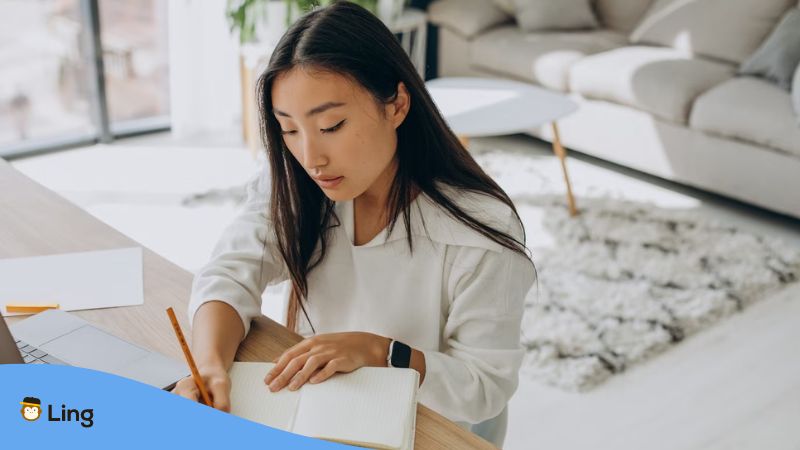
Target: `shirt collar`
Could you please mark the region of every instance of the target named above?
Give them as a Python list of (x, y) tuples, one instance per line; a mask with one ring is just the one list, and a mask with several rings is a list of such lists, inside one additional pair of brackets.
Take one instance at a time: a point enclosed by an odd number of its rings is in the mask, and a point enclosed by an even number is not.
[[(424, 193), (420, 193), (410, 206), (410, 222), (413, 238), (424, 238), (445, 245), (476, 247), (498, 252), (502, 251), (502, 246), (477, 232), (453, 217)], [(439, 184), (441, 191), (468, 214), (480, 221), (507, 232), (511, 215), (510, 207), (495, 199), (486, 195), (469, 192)], [(384, 245), (399, 240), (406, 240), (407, 236), (406, 225), (401, 214), (390, 235), (385, 228), (369, 242), (355, 248), (368, 248)], [(354, 239), (353, 199), (335, 203), (334, 209), (351, 246)]]

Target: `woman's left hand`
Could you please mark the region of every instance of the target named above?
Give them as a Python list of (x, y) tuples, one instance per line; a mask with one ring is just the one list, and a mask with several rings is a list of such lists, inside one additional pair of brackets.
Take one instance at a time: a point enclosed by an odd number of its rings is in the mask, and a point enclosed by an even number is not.
[(363, 366), (386, 367), (386, 357), (391, 339), (366, 332), (347, 332), (324, 334), (305, 339), (282, 354), (273, 369), (269, 371), (264, 380), (271, 392), (276, 392), (288, 385), (290, 390), (298, 389), (307, 382), (318, 383), (327, 379), (337, 372), (351, 372)]

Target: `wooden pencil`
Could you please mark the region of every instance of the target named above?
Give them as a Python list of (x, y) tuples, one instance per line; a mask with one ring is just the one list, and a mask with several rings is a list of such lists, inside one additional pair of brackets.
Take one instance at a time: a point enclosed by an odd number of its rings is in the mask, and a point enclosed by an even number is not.
[(173, 308), (170, 307), (166, 310), (171, 322), (177, 338), (180, 344), (192, 374), (192, 376), (200, 392), (203, 403), (209, 406), (213, 406), (201, 376), (200, 375), (193, 358), (180, 326), (175, 315)]

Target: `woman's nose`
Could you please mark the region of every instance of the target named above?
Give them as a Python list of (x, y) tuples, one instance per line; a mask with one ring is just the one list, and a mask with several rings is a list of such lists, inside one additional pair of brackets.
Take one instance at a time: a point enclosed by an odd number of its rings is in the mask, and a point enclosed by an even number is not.
[(307, 169), (315, 169), (327, 165), (328, 159), (320, 145), (320, 144), (313, 139), (305, 138), (302, 144), (303, 146), (302, 152), (303, 158), (302, 164)]

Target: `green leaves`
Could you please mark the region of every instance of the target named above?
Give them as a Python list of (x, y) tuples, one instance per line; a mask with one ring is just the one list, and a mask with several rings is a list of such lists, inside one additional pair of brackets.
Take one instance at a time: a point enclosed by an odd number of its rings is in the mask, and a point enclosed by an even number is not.
[[(244, 44), (255, 40), (257, 24), (266, 22), (267, 16), (267, 3), (278, 0), (227, 0), (226, 15), (232, 33), (238, 32), (240, 43)], [(286, 21), (287, 28), (295, 21), (294, 12), (303, 14), (315, 8), (332, 4), (336, 0), (283, 0), (287, 8)], [(375, 13), (378, 0), (353, 0), (353, 2)]]
[(267, 0), (227, 0), (226, 14), (230, 27), (231, 32), (239, 31), (240, 43), (242, 44), (255, 41), (255, 32), (257, 23), (266, 21), (267, 15)]

